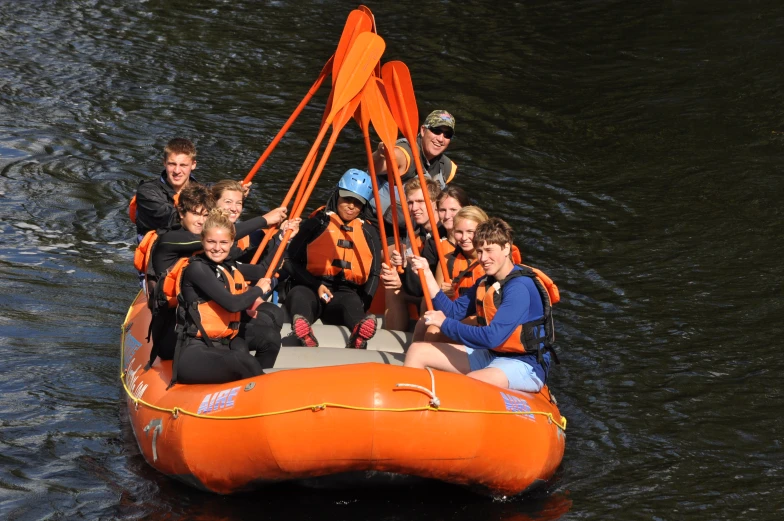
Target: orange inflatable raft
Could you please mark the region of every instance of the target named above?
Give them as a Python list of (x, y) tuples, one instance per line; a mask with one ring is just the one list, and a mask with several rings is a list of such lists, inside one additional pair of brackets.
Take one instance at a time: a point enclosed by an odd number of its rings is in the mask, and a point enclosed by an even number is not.
[[(401, 367), (406, 343), (406, 334), (380, 331), (367, 350), (283, 346), (271, 374), (219, 385), (176, 385), (166, 391), (171, 375), (171, 362), (158, 361), (145, 371), (151, 345), (144, 341), (151, 316), (141, 291), (129, 310), (122, 331), (121, 376), (134, 433), (146, 461), (160, 472), (204, 490), (225, 494), (251, 489), (269, 483), (358, 471), (376, 471), (424, 477), (467, 486), (491, 495), (515, 495), (551, 479), (564, 454), (566, 421), (559, 412), (549, 390), (531, 394), (501, 389), (460, 375)], [(334, 344), (343, 346), (349, 333), (342, 328), (314, 325), (322, 346), (331, 335), (338, 337)]]

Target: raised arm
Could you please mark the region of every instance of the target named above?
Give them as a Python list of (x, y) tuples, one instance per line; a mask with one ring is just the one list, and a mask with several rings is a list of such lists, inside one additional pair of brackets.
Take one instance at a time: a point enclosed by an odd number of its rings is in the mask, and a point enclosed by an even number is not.
[[(380, 142), (376, 150), (373, 154), (373, 158), (375, 170), (377, 176), (386, 176), (387, 172), (386, 156), (387, 150), (383, 142)], [(402, 176), (409, 168), (407, 157), (399, 147), (394, 148), (395, 158), (399, 173)]]

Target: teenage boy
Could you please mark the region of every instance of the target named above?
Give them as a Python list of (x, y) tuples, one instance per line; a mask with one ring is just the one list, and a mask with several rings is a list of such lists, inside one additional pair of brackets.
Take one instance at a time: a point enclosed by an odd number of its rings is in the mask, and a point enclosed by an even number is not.
[[(428, 367), (462, 374), (500, 387), (529, 392), (538, 392), (546, 380), (550, 365), (554, 337), (549, 293), (533, 270), (524, 266), (516, 266), (510, 258), (513, 236), (511, 227), (502, 219), (493, 218), (477, 226), (473, 242), (480, 262), (486, 274), (465, 294), (453, 302), (442, 292), (424, 258), (415, 256), (411, 262), (414, 269), (424, 269), (435, 310), (425, 312), (425, 324), (439, 327), (442, 333), (456, 342), (417, 342), (411, 345), (406, 355), (405, 366), (419, 368)], [(478, 326), (461, 323), (465, 318), (477, 314)]]

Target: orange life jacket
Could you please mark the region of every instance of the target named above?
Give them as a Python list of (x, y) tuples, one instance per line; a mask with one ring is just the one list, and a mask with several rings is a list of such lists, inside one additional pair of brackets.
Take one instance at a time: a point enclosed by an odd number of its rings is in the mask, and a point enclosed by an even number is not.
[[(240, 238), (236, 240), (236, 245), (240, 250), (245, 251), (251, 246), (250, 234)], [(270, 232), (271, 228), (263, 228), (264, 235)]]
[[(503, 287), (508, 281), (521, 276), (526, 276), (532, 279), (542, 300), (544, 312), (542, 318), (519, 325), (502, 344), (492, 349), (493, 352), (503, 354), (535, 354), (542, 363), (542, 355), (547, 351), (553, 352), (557, 364), (557, 357), (554, 352), (555, 337), (552, 313), (552, 305), (560, 301), (560, 295), (557, 287), (549, 277), (540, 270), (521, 264), (503, 280), (486, 279), (477, 287), (476, 300), (476, 308), (479, 325), (484, 326), (491, 322), (501, 303)], [(544, 330), (542, 335), (542, 325)]]
[[(517, 246), (513, 245), (512, 246), (511, 251), (511, 255), (513, 263), (516, 265), (518, 265), (522, 263), (522, 255), (520, 251)], [(548, 279), (549, 281), (549, 276)]]
[(176, 281), (179, 274), (187, 265), (188, 257), (179, 258), (174, 264), (161, 274), (155, 274), (151, 264), (151, 259), (158, 236), (157, 231), (153, 230), (147, 232), (134, 253), (134, 267), (141, 273), (145, 274), (145, 279), (149, 306), (154, 315), (159, 307), (165, 306), (174, 309), (177, 305), (177, 290)]
[(130, 201), (128, 210), (130, 219), (133, 224), (136, 224), (137, 204), (137, 198), (135, 194)]
[(446, 237), (442, 237), (441, 240), (441, 246), (444, 256), (446, 256), (456, 251), (456, 246), (450, 242), (448, 241)]
[(478, 279), (484, 276), (484, 269), (478, 260), (470, 262), (460, 249), (455, 251), (446, 256), (447, 269), (455, 292), (451, 299), (455, 300), (461, 296), (471, 288)]
[(368, 280), (373, 262), (373, 254), (367, 242), (362, 227), (364, 223), (361, 219), (356, 218), (346, 225), (335, 212), (325, 212), (330, 221), (325, 230), (307, 246), (307, 270), (316, 277), (332, 278), (341, 277), (354, 285), (363, 285)]
[[(451, 299), (455, 300), (468, 291), (474, 284), (478, 280), (484, 275), (484, 269), (477, 260), (469, 264), (468, 260), (460, 249), (455, 249), (452, 253), (446, 256), (447, 267), (455, 292)], [(522, 256), (520, 251), (517, 246), (512, 245), (511, 257), (515, 265), (522, 263)]]
[(154, 287), (153, 296), (156, 302), (157, 306), (161, 307), (165, 306), (172, 309), (178, 306), (177, 296), (179, 291), (178, 281), (183, 270), (189, 265), (190, 257), (181, 257), (170, 267), (165, 272), (161, 274), (157, 282)]
[[(200, 329), (196, 323), (196, 330), (189, 328), (189, 334), (198, 337), (202, 337), (201, 330), (202, 328), (210, 339), (233, 338), (238, 334), (241, 316), (240, 312), (230, 312), (221, 307), (214, 301), (199, 301), (188, 305), (196, 305), (197, 317), (201, 324)], [(231, 272), (221, 265), (216, 267), (224, 276), (229, 290), (234, 296), (247, 291), (245, 280), (240, 271), (232, 266)], [(175, 285), (178, 298), (181, 293), (181, 283), (185, 268), (178, 272)]]
[(141, 273), (146, 273), (149, 265), (154, 244), (158, 238), (157, 230), (149, 230), (144, 236), (139, 244), (138, 244), (134, 253), (134, 266), (137, 271)]
[[(129, 218), (134, 225), (136, 223), (137, 209), (137, 197), (135, 194), (130, 201), (128, 210), (129, 212)], [(178, 204), (180, 193), (176, 193), (173, 197), (175, 209)]]
[(240, 238), (236, 241), (237, 247), (241, 250), (245, 251), (246, 250), (250, 247), (250, 237), (251, 236), (247, 235), (245, 236)]

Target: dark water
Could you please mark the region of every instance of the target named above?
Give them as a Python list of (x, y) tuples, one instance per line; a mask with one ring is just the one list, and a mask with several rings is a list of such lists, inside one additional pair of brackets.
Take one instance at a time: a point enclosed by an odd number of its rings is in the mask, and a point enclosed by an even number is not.
[[(561, 1), (512, 3), (420, 2), (369, 2), (388, 47), (384, 60), (403, 59), (412, 71), (421, 115), (441, 106), (457, 115), (457, 134), (449, 154), (461, 165), (457, 183), (469, 189), (484, 208), (511, 221), (528, 261), (550, 272), (565, 297), (558, 309), (562, 363), (550, 383), (569, 422), (566, 456), (554, 482), (532, 497), (494, 501), (438, 484), (415, 482), (334, 490), (317, 484), (275, 486), (250, 496), (222, 497), (197, 492), (157, 474), (141, 459), (127, 421), (118, 383), (119, 326), (135, 291), (127, 201), (138, 181), (157, 174), (164, 142), (177, 135), (193, 138), (199, 149), (199, 179), (242, 178), (315, 78), (337, 42), (351, 3), (216, 1), (0, 1), (0, 453), (0, 517), (12, 519), (182, 518), (199, 519), (611, 519), (780, 519), (784, 513), (782, 382), (783, 255), (784, 131), (781, 50), (784, 46), (784, 8), (780, 2), (719, 2)], [(260, 172), (250, 206), (255, 212), (279, 202), (317, 130), (325, 97), (324, 91)], [(365, 158), (358, 131), (349, 127), (333, 156), (327, 182)]]

